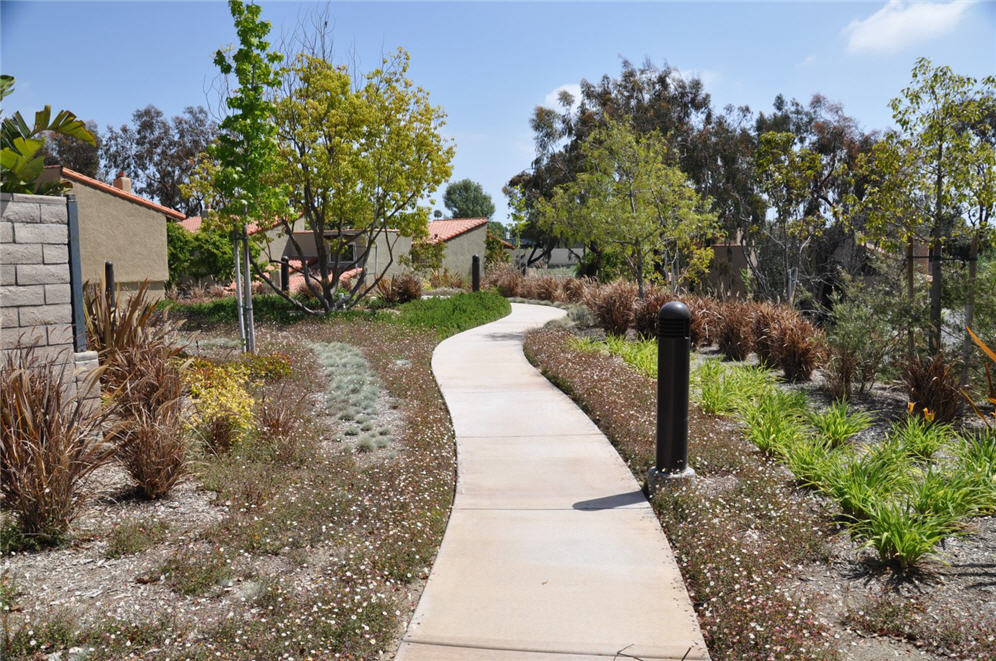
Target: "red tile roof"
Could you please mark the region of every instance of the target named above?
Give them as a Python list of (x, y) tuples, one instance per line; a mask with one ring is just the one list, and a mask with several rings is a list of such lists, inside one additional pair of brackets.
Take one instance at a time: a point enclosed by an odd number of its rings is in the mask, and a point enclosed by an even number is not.
[(203, 220), (201, 216), (193, 216), (180, 221), (178, 224), (191, 233), (196, 233), (201, 227)]
[[(203, 223), (203, 218), (199, 216), (194, 216), (183, 219), (179, 223), (180, 225), (190, 232), (195, 233), (199, 231)], [(257, 223), (253, 222), (247, 226), (248, 235), (253, 235), (261, 231), (268, 231), (278, 225), (274, 225), (262, 227)]]
[(442, 219), (429, 222), (429, 243), (445, 242), (483, 225), (488, 222), (488, 218), (461, 218), (457, 219)]
[(61, 168), (61, 177), (71, 181), (83, 184), (114, 195), (128, 201), (164, 214), (178, 220), (184, 219), (184, 214), (177, 211), (160, 205), (147, 199), (125, 191), (62, 166), (46, 166), (47, 169)]

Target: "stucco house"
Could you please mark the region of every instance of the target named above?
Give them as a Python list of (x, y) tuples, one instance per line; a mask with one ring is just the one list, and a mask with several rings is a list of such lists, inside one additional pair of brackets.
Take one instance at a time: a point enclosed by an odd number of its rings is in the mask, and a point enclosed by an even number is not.
[(105, 262), (110, 261), (114, 266), (115, 282), (125, 291), (136, 289), (144, 281), (148, 281), (149, 295), (154, 298), (161, 298), (165, 292), (165, 285), (169, 278), (167, 254), (166, 222), (184, 220), (184, 214), (132, 193), (130, 180), (121, 173), (115, 180), (113, 186), (61, 166), (47, 166), (43, 176), (50, 181), (58, 178), (70, 184), (78, 203), (80, 239), (79, 243), (81, 267), (83, 282), (103, 282)]
[(487, 218), (436, 219), (429, 223), (429, 243), (445, 243), (442, 261), (442, 268), (452, 274), (471, 278), (472, 256), (478, 254), (483, 263), (486, 254)]

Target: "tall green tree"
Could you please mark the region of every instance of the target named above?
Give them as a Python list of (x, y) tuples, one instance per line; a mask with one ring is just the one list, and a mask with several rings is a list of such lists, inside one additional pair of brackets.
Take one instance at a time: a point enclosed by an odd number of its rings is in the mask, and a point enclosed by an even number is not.
[(444, 206), (449, 210), (453, 218), (491, 218), (495, 211), (495, 207), (491, 198), (483, 189), (480, 184), (469, 179), (464, 179), (448, 185), (443, 197)]
[(150, 105), (133, 111), (130, 125), (122, 125), (117, 129), (108, 126), (101, 144), (101, 155), (107, 170), (111, 175), (123, 170), (131, 179), (136, 192), (154, 199), (165, 206), (179, 210), (190, 216), (201, 214), (203, 210), (202, 200), (198, 195), (185, 195), (184, 190), (194, 172), (197, 157), (211, 146), (218, 134), (218, 128), (203, 107), (186, 107), (182, 114), (169, 119), (155, 106)]
[[(356, 80), (346, 68), (310, 54), (299, 55), (292, 69), (288, 95), (276, 102), (276, 117), (279, 124), (281, 180), (290, 189), (293, 206), (301, 212), (317, 248), (318, 281), (311, 288), (321, 290), (320, 303), (325, 310), (349, 308), (374, 289), (396, 257), (394, 241), (398, 235), (417, 240), (426, 236), (430, 209), (418, 201), (433, 192), (449, 177), (453, 149), (440, 134), (445, 114), (440, 107), (431, 105), (428, 93), (408, 79), (409, 55), (401, 48), (380, 67)], [(355, 278), (348, 292), (338, 288), (340, 276), (357, 262), (366, 269), (365, 278)], [(352, 243), (360, 247), (352, 260), (339, 259)], [(376, 254), (378, 243), (387, 247), (387, 254)], [(292, 237), (292, 244), (300, 255), (302, 251)], [(306, 269), (306, 280), (313, 280)]]
[(273, 118), (275, 108), (270, 98), (273, 90), (279, 88), (282, 54), (270, 50), (270, 43), (266, 40), (271, 28), (269, 22), (260, 20), (260, 6), (230, 0), (229, 5), (239, 40), (239, 47), (234, 53), (218, 50), (213, 60), (223, 76), (234, 75), (236, 86), (224, 100), (229, 111), (219, 126), (220, 134), (209, 150), (219, 167), (213, 172), (215, 188), (223, 205), (214, 211), (224, 225), (234, 228), (251, 221), (270, 223), (287, 211), (287, 189), (274, 183), (274, 174), (279, 167), (276, 123)]
[(919, 58), (913, 68), (911, 84), (890, 102), (894, 119), (899, 128), (895, 141), (912, 157), (908, 184), (916, 189), (913, 195), (924, 200), (929, 210), (930, 328), (929, 349), (933, 354), (941, 350), (943, 281), (944, 271), (942, 261), (951, 238), (962, 232), (965, 222), (966, 202), (973, 197), (970, 192), (977, 180), (985, 187), (986, 173), (979, 179), (973, 172), (973, 166), (986, 157), (985, 140), (980, 140), (973, 129), (984, 122), (988, 109), (985, 99), (994, 96), (996, 77), (988, 76), (981, 81), (954, 73), (949, 67), (935, 67), (927, 58)]
[(609, 120), (604, 127), (592, 133), (581, 147), (584, 166), (573, 181), (556, 187), (549, 201), (541, 201), (538, 207), (539, 225), (557, 237), (570, 241), (590, 242), (596, 240), (605, 245), (625, 264), (643, 296), (648, 273), (663, 272), (666, 284), (675, 289), (694, 281), (708, 269), (712, 250), (704, 245), (718, 228), (715, 215), (707, 210), (710, 203), (697, 193), (682, 170), (668, 164), (664, 139), (657, 132), (641, 135), (625, 122)]

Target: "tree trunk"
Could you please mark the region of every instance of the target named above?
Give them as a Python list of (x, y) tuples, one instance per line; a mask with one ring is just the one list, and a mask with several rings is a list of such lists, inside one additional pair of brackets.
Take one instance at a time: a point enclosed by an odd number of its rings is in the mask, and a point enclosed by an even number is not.
[[(969, 253), (969, 272), (968, 287), (964, 317), (964, 324), (966, 328), (970, 328), (974, 322), (975, 295), (979, 241), (977, 237), (973, 237)], [(963, 389), (967, 384), (968, 380), (970, 359), (973, 348), (973, 343), (966, 330), (963, 341), (962, 352), (962, 364), (959, 384)]]
[[(911, 237), (907, 245), (906, 274), (906, 278), (907, 298), (909, 307), (908, 309), (912, 311), (914, 307), (915, 281), (915, 264), (914, 260), (915, 252), (915, 240)], [(913, 327), (911, 323), (907, 323), (907, 355), (908, 359), (912, 359), (915, 351), (915, 335)]]
[(929, 253), (930, 272), (932, 280), (930, 290), (930, 340), (929, 345), (931, 354), (935, 355), (941, 351), (942, 311), (941, 301), (942, 293), (942, 255), (943, 221), (944, 211), (942, 207), (943, 177), (942, 161), (943, 157), (943, 142), (938, 145), (937, 168), (935, 183), (935, 210)]

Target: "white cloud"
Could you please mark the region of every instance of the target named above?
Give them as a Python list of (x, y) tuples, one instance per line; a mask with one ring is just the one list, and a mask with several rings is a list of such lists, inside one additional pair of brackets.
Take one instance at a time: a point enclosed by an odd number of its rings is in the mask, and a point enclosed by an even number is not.
[(889, 0), (886, 5), (867, 18), (853, 21), (841, 32), (848, 36), (847, 51), (854, 53), (889, 54), (898, 52), (917, 44), (943, 35), (954, 29), (969, 7), (973, 4), (973, 0), (955, 0), (946, 3), (934, 2), (910, 2), (906, 0)]
[(572, 95), (574, 99), (571, 109), (572, 111), (576, 109), (580, 102), (581, 96), (581, 89), (579, 84), (573, 83), (562, 85), (549, 92), (545, 97), (543, 105), (546, 107), (557, 110), (561, 110), (561, 105), (559, 101), (559, 96), (562, 91), (566, 91)]

